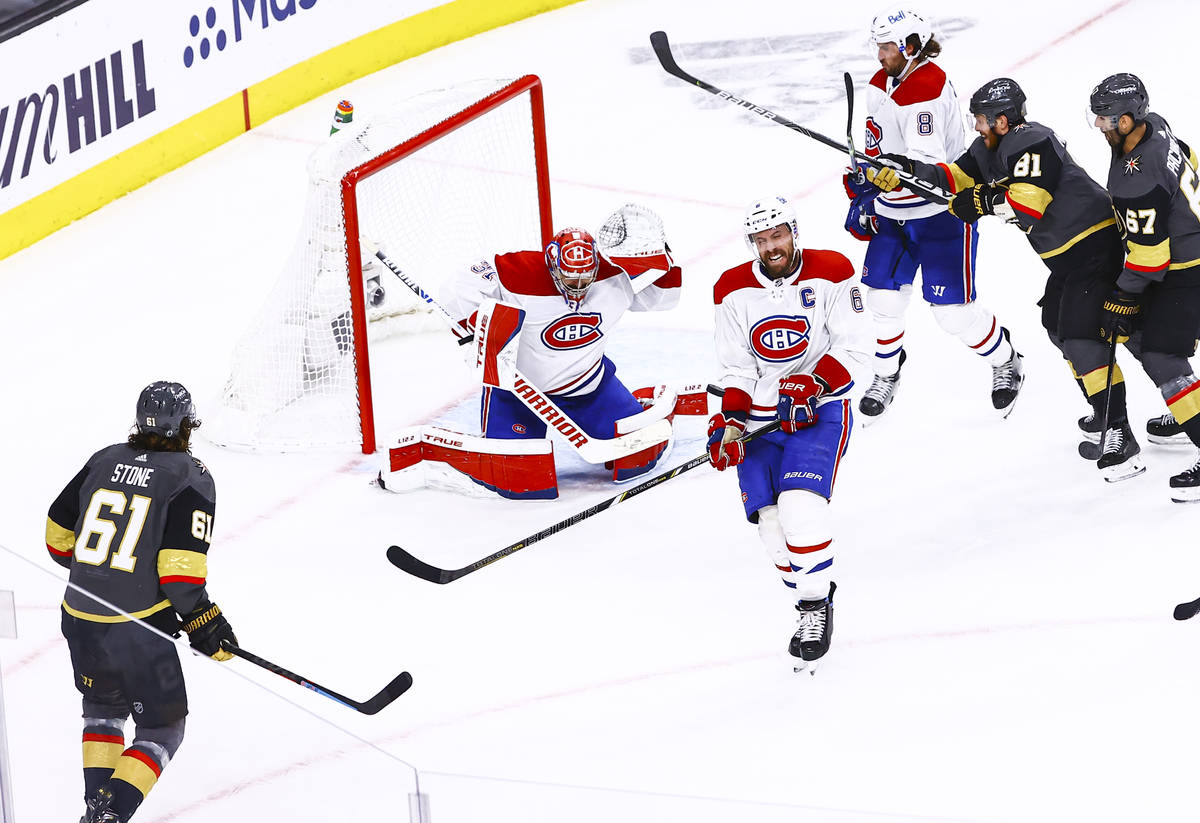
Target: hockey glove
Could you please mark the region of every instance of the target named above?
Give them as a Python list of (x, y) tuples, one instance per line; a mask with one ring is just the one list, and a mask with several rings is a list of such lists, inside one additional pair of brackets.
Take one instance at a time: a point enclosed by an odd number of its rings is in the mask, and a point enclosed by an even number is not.
[(845, 223), (845, 229), (856, 238), (860, 240), (868, 241), (879, 232), (878, 219), (875, 212), (873, 201), (876, 194), (865, 194), (855, 198), (849, 208)]
[(745, 458), (745, 446), (739, 439), (744, 432), (746, 426), (744, 413), (724, 411), (710, 417), (708, 432), (709, 437), (707, 445), (710, 463), (720, 471), (739, 465)]
[(1125, 342), (1133, 333), (1134, 324), (1141, 311), (1141, 295), (1118, 288), (1104, 301), (1101, 322), (1101, 338), (1111, 343), (1115, 334), (1117, 342)]
[(967, 188), (955, 195), (948, 205), (948, 209), (952, 215), (966, 223), (975, 223), (981, 216), (996, 214), (996, 204), (1004, 199), (1004, 190), (994, 186), (985, 184), (981, 184)]
[(874, 186), (884, 192), (890, 192), (904, 184), (897, 171), (902, 172), (910, 176), (914, 174), (914, 166), (912, 161), (905, 156), (893, 154), (883, 154), (878, 159), (888, 165), (878, 169), (871, 167), (866, 170), (866, 177)]
[(864, 163), (860, 163), (852, 168), (848, 168), (843, 175), (843, 182), (848, 197), (853, 200), (864, 195), (876, 196), (880, 193), (880, 189), (867, 180), (867, 170), (872, 167)]
[(778, 415), (781, 422), (781, 428), (786, 434), (791, 434), (816, 422), (817, 416), (815, 402), (824, 392), (824, 388), (812, 374), (799, 373), (781, 379), (779, 388)]
[(223, 640), (237, 646), (237, 639), (230, 625), (217, 605), (209, 602), (183, 617), (183, 630), (188, 633), (190, 645), (198, 651), (219, 661), (228, 661), (234, 656), (220, 647)]

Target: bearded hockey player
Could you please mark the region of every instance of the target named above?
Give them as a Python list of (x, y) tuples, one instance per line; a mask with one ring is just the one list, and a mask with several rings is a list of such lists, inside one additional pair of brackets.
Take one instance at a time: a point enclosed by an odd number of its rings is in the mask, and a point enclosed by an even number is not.
[[(943, 206), (931, 203), (899, 185), (890, 169), (881, 176), (866, 164), (846, 174), (846, 191), (854, 198), (845, 226), (856, 238), (869, 240), (862, 273), (866, 302), (874, 317), (876, 339), (874, 365), (875, 377), (858, 406), (866, 423), (882, 414), (894, 397), (907, 354), (904, 346), (905, 314), (918, 267), (921, 271), (922, 295), (939, 325), (992, 367), (991, 405), (1005, 418), (1012, 411), (1023, 381), (1022, 360), (1010, 344), (1010, 333), (976, 298), (975, 263), (978, 241), (977, 225), (956, 220)], [(959, 101), (945, 72), (933, 61), (942, 51), (929, 23), (915, 11), (892, 7), (874, 17), (870, 32), (881, 66), (868, 85), (865, 154), (876, 157), (887, 154), (907, 155), (929, 163), (944, 163), (962, 154), (965, 144)]]
[[(849, 394), (854, 382), (850, 369), (865, 367), (872, 353), (872, 330), (852, 264), (838, 252), (799, 248), (796, 214), (782, 197), (770, 197), (749, 205), (743, 225), (754, 260), (725, 271), (715, 285), (716, 347), (724, 391), (721, 410), (710, 419), (709, 460), (720, 471), (736, 466), (746, 517), (755, 525), (799, 612), (799, 626), (788, 646), (795, 670), (813, 669), (829, 649), (832, 635), (833, 563), (833, 526), (828, 505), (854, 423)], [(782, 428), (743, 444), (741, 435), (778, 419)]]
[[(86, 811), (81, 823), (128, 823), (182, 743), (189, 705), (176, 644), (125, 616), (133, 616), (169, 635), (185, 630), (194, 649), (221, 661), (233, 658), (221, 642), (237, 642), (228, 620), (206, 594), (207, 562), (215, 512), (215, 485), (205, 466), (189, 453), (190, 434), (199, 424), (189, 392), (179, 383), (159, 381), (146, 386), (137, 400), (135, 432), (124, 442), (99, 450), (63, 489), (49, 509), (45, 543), (52, 559), (70, 570), (70, 583), (62, 604), (62, 633), (66, 639), (83, 710), (83, 769)], [(131, 713), (135, 724), (133, 739), (126, 748), (124, 727)]]
[[(1114, 288), (1104, 302), (1106, 336), (1129, 336), (1129, 346), (1161, 393), (1175, 422), (1195, 445), (1200, 446), (1200, 384), (1188, 360), (1196, 352), (1196, 335), (1200, 325), (1200, 184), (1195, 150), (1174, 135), (1164, 118), (1149, 110), (1147, 89), (1136, 75), (1121, 73), (1107, 77), (1093, 89), (1089, 100), (1095, 127), (1101, 131), (1113, 153), (1106, 184), (1117, 216), (1125, 228), (1125, 261)], [(1200, 502), (1200, 463), (1195, 464), (1169, 479), (1171, 498), (1177, 502)], [(1110, 429), (1103, 445), (1106, 452), (1111, 448), (1109, 440), (1123, 432)]]

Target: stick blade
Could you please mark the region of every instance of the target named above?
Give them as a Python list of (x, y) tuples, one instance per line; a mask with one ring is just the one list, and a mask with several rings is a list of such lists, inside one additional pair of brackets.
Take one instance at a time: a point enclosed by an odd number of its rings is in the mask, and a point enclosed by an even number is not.
[(1189, 619), (1195, 616), (1200, 610), (1200, 600), (1178, 604), (1175, 608), (1173, 613), (1174, 619), (1181, 621)]
[(417, 558), (399, 546), (391, 545), (387, 551), (387, 558), (393, 565), (414, 576), (435, 583), (444, 584), (453, 579), (451, 572), (431, 565)]
[(669, 73), (681, 78), (691, 80), (689, 76), (680, 69), (672, 54), (667, 34), (661, 30), (650, 33), (650, 40), (652, 48), (663, 69)]
[(410, 689), (413, 683), (413, 679), (410, 673), (406, 671), (401, 673), (376, 695), (358, 706), (359, 712), (370, 715), (374, 715), (390, 704)]

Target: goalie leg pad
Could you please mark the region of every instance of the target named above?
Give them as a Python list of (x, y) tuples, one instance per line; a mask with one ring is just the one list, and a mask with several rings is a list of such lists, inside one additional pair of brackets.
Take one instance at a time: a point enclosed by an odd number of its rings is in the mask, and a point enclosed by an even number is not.
[(387, 470), (380, 473), (379, 485), (388, 490), (397, 492), (432, 486), (470, 493), (480, 487), (508, 499), (555, 499), (559, 496), (551, 442), (544, 439), (495, 439), (476, 437), (437, 427), (422, 427), (403, 433), (397, 446), (389, 450)]
[[(683, 386), (676, 390), (676, 396), (673, 414), (678, 415), (709, 415), (708, 395), (705, 383), (691, 383)], [(648, 408), (656, 402), (660, 392), (667, 387), (661, 385), (656, 387), (644, 387), (633, 391), (633, 396), (641, 403), (644, 408)]]

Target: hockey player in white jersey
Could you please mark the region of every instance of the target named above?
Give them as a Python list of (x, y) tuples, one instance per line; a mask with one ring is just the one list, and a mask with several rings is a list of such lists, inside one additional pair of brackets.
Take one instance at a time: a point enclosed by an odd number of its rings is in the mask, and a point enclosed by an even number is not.
[[(715, 286), (716, 347), (724, 391), (721, 410), (709, 420), (709, 460), (719, 471), (736, 466), (747, 520), (754, 523), (786, 586), (793, 591), (800, 624), (788, 647), (796, 671), (813, 668), (829, 649), (832, 632), (833, 564), (833, 531), (828, 502), (854, 425), (850, 396), (853, 369), (864, 369), (871, 356), (872, 329), (852, 263), (838, 252), (799, 248), (796, 215), (784, 198), (772, 197), (754, 203), (746, 211), (744, 229), (755, 259), (724, 272)], [(782, 429), (743, 443), (737, 438), (778, 418)]]
[[(465, 269), (447, 281), (439, 300), (453, 316), (461, 317), (464, 328), (475, 330), (475, 312), (488, 297), (522, 312), (515, 364), (526, 380), (552, 399), (590, 438), (609, 439), (619, 432), (618, 422), (644, 410), (642, 405), (616, 376), (616, 367), (604, 353), (610, 332), (625, 312), (669, 310), (679, 302), (682, 269), (674, 265), (664, 244), (662, 253), (634, 258), (604, 256), (589, 231), (570, 227), (559, 231), (544, 250), (501, 253)], [(548, 423), (514, 393), (484, 385), (481, 404), (481, 429), (486, 438), (523, 439), (544, 438)], [(668, 444), (663, 444), (611, 462), (614, 480), (623, 481), (646, 473), (657, 463)], [(651, 286), (634, 288), (636, 277), (656, 277)]]
[[(917, 269), (921, 268), (922, 294), (939, 325), (992, 366), (992, 405), (1007, 418), (1023, 382), (1021, 359), (1011, 345), (1008, 330), (1000, 325), (993, 313), (976, 302), (975, 263), (977, 244), (977, 224), (965, 224), (948, 214), (944, 206), (930, 203), (902, 186), (892, 169), (877, 170), (865, 165), (849, 171), (844, 182), (853, 200), (845, 227), (856, 237), (869, 241), (862, 272), (866, 301), (875, 318), (875, 377), (858, 407), (868, 421), (883, 413), (893, 398), (907, 354), (904, 345), (905, 315)], [(933, 60), (942, 51), (929, 23), (917, 13), (902, 7), (886, 10), (875, 17), (870, 31), (881, 67), (867, 87), (866, 155), (887, 159), (889, 155), (906, 155), (931, 163), (946, 163), (960, 156), (965, 148), (964, 123), (955, 90), (944, 72)]]

